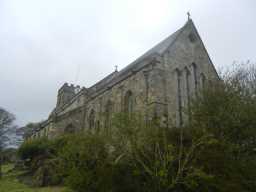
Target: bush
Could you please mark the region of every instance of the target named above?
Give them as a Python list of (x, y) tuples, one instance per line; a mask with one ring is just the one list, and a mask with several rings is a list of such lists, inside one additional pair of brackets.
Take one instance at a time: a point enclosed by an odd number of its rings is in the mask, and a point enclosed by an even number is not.
[(33, 178), (33, 183), (35, 186), (39, 186), (41, 187), (51, 185), (57, 185), (63, 182), (63, 178), (62, 171), (60, 171), (59, 165), (60, 161), (57, 159), (47, 159), (42, 162), (42, 163), (34, 173)]
[(103, 189), (107, 188), (106, 183), (104, 183), (104, 180), (108, 179), (108, 166), (109, 168), (107, 157), (108, 159), (108, 150), (105, 143), (104, 138), (96, 135), (92, 135), (88, 134), (89, 135), (75, 135), (71, 136), (67, 143), (59, 153), (59, 155), (62, 160), (62, 166), (66, 176), (65, 180), (67, 185), (68, 185), (77, 191), (83, 191), (86, 189), (89, 191), (97, 191), (101, 186)]
[(18, 150), (18, 154), (21, 159), (25, 160), (26, 164), (25, 164), (29, 170), (29, 171), (33, 176), (33, 181), (32, 183), (36, 186), (43, 186), (60, 184), (63, 180), (63, 172), (59, 165), (61, 161), (60, 160), (57, 154), (60, 149), (66, 141), (66, 137), (61, 137), (54, 140), (49, 140), (46, 138), (36, 139), (24, 142)]
[(20, 158), (24, 160), (29, 159), (31, 160), (41, 155), (44, 155), (48, 153), (50, 148), (49, 144), (49, 140), (45, 138), (41, 138), (43, 139), (38, 139), (27, 141), (24, 142), (20, 147), (18, 151), (18, 154)]
[(16, 149), (8, 148), (10, 149), (6, 149), (2, 150), (2, 163), (5, 164), (10, 163), (14, 163), (17, 159), (17, 151)]

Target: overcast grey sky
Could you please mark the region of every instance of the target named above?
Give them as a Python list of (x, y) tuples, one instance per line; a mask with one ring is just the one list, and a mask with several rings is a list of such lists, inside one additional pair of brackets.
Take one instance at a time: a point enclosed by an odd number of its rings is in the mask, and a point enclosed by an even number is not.
[(129, 64), (143, 53), (182, 26), (187, 20), (186, 12), (189, 10), (200, 34), (214, 63), (217, 68), (230, 65), (234, 61), (245, 61), (249, 59), (254, 63), (256, 59), (255, 47), (256, 43), (256, 0), (250, 0), (90, 0), (0, 0), (0, 105), (15, 114), (19, 125), (23, 125), (28, 122), (46, 119), (49, 113), (55, 105), (57, 90), (64, 82), (79, 84), (86, 87), (90, 86), (114, 70), (114, 66), (118, 65), (120, 69)]

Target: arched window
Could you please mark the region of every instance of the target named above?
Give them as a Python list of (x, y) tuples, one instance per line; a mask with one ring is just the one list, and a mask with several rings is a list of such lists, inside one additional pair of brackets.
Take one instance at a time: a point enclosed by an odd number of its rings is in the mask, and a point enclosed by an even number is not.
[(206, 78), (204, 74), (202, 72), (200, 75), (200, 84), (202, 90), (205, 86)]
[(111, 121), (113, 109), (113, 103), (109, 100), (106, 105), (105, 108), (105, 128), (107, 133), (108, 133), (110, 128), (111, 128)]
[(124, 110), (126, 113), (131, 114), (133, 111), (134, 104), (133, 101), (134, 103), (133, 99), (133, 95), (131, 91), (129, 91), (131, 90), (127, 91), (125, 95)]
[(100, 131), (100, 121), (98, 119), (96, 122), (96, 133), (99, 133)]
[(64, 132), (67, 133), (74, 133), (75, 131), (75, 129), (73, 125), (71, 124), (67, 124), (69, 125), (65, 128)]
[(182, 93), (180, 92), (182, 92), (181, 88), (182, 90), (181, 83), (182, 75), (180, 70), (176, 69), (175, 71), (176, 75), (177, 89), (177, 126), (182, 126), (183, 122), (182, 111)]
[(190, 98), (191, 100), (190, 96), (190, 92), (191, 92), (190, 88), (190, 84), (191, 74), (187, 67), (186, 66), (184, 70), (185, 72), (185, 84), (186, 98), (186, 102), (188, 110), (190, 109)]
[(192, 63), (192, 70), (193, 76), (194, 86), (194, 90), (195, 94), (197, 94), (198, 86), (198, 77), (197, 73), (198, 73), (197, 65), (194, 63)]
[(92, 109), (89, 115), (89, 129), (92, 130), (95, 126), (95, 113), (93, 109)]

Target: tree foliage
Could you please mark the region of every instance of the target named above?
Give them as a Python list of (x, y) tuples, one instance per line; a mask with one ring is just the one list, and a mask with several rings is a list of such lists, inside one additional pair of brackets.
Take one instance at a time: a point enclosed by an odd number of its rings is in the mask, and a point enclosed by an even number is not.
[(2, 163), (2, 151), (5, 146), (6, 146), (6, 142), (9, 140), (8, 133), (12, 130), (10, 126), (11, 126), (15, 118), (15, 116), (6, 110), (0, 107), (0, 179), (2, 175), (1, 167)]
[(6, 137), (7, 135), (5, 134), (9, 131), (10, 127), (15, 119), (15, 116), (6, 110), (0, 107), (0, 147), (2, 147), (3, 149), (6, 139), (7, 139)]
[(20, 128), (22, 132), (23, 138), (25, 139), (29, 138), (32, 134), (40, 128), (40, 126), (41, 122), (35, 123), (31, 122), (27, 124), (23, 127), (21, 128)]

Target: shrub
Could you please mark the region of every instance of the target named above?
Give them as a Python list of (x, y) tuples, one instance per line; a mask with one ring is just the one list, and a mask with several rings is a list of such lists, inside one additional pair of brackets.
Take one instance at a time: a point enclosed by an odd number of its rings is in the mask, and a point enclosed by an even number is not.
[(102, 187), (102, 191), (106, 191), (108, 183), (104, 181), (109, 179), (108, 171), (111, 170), (108, 164), (108, 150), (104, 138), (98, 135), (83, 134), (85, 135), (75, 135), (71, 136), (67, 143), (59, 153), (60, 157), (62, 160), (62, 166), (66, 176), (66, 184), (77, 191), (84, 191), (85, 189), (88, 191), (99, 191)]
[(21, 159), (25, 160), (27, 168), (29, 169), (29, 171), (33, 176), (33, 181), (32, 183), (36, 186), (43, 186), (60, 184), (63, 178), (62, 171), (59, 165), (60, 161), (57, 154), (60, 149), (66, 141), (66, 137), (61, 137), (54, 140), (49, 140), (46, 138), (36, 139), (24, 142), (19, 149), (18, 153)]
[(24, 142), (20, 147), (18, 151), (18, 154), (20, 158), (24, 160), (27, 159), (31, 159), (38, 157), (36, 156), (44, 155), (48, 153), (49, 149), (50, 148), (48, 139), (44, 138), (40, 139), (38, 139), (27, 141)]
[(2, 150), (2, 163), (5, 164), (10, 163), (14, 163), (17, 159), (17, 150), (12, 148), (8, 148), (10, 149), (6, 149)]
[(36, 186), (40, 186), (40, 187), (44, 186), (53, 185), (57, 185), (61, 183), (62, 183), (63, 176), (61, 170), (60, 172), (59, 163), (60, 163), (58, 159), (45, 159), (39, 167), (38, 165), (38, 167), (34, 173), (33, 178), (33, 184)]

